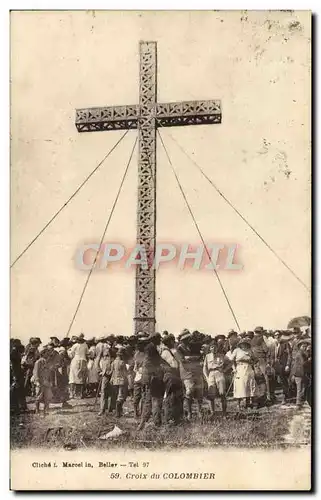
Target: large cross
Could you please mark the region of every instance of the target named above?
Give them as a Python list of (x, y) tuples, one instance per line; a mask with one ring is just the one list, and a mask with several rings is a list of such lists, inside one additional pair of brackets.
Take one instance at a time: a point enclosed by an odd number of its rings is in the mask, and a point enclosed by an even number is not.
[[(221, 106), (219, 100), (172, 102), (168, 103), (157, 103), (157, 42), (144, 42), (139, 43), (140, 57), (139, 86), (139, 105), (112, 106), (81, 109), (76, 110), (76, 125), (78, 132), (89, 132), (109, 130), (138, 129), (139, 139), (138, 170), (137, 234), (137, 245), (143, 245), (148, 255), (154, 255), (156, 242), (156, 127), (164, 127), (221, 123)], [(156, 281), (155, 270), (150, 266), (148, 270), (136, 265), (135, 332), (142, 331), (152, 334), (155, 330), (155, 289)]]

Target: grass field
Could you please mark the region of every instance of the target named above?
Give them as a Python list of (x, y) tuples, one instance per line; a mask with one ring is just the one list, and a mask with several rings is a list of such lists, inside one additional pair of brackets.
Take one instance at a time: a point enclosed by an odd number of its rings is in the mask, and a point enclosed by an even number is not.
[[(71, 400), (72, 408), (62, 410), (59, 405), (53, 405), (46, 417), (34, 414), (34, 406), (33, 402), (28, 403), (29, 412), (21, 415), (12, 417), (11, 426), (11, 448), (26, 447), (41, 447), (48, 448), (53, 447), (69, 449), (84, 448), (108, 448), (112, 447), (141, 448), (159, 448), (208, 447), (221, 446), (277, 448), (281, 446), (298, 445), (309, 442), (310, 436), (310, 425), (302, 425), (306, 419), (306, 413), (301, 417), (296, 414), (295, 406), (283, 406), (279, 403), (259, 410), (247, 410), (239, 413), (236, 408), (236, 404), (232, 399), (228, 400), (228, 415), (223, 419), (219, 410), (212, 420), (207, 413), (208, 405), (204, 402), (204, 416), (201, 421), (196, 419), (176, 427), (164, 426), (156, 428), (149, 424), (142, 431), (137, 431), (138, 422), (134, 417), (132, 402), (127, 400), (124, 407), (124, 415), (119, 420), (112, 414), (108, 414), (98, 417), (98, 402), (95, 408), (93, 399)], [(100, 436), (113, 429), (115, 424), (126, 433), (112, 440), (100, 440)], [(288, 438), (294, 427), (296, 435), (289, 439)], [(293, 428), (292, 422), (297, 422)], [(310, 408), (305, 411), (310, 413)]]

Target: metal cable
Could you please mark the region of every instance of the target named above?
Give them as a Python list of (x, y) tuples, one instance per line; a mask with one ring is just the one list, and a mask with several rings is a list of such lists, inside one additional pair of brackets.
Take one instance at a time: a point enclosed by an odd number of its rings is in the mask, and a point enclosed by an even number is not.
[(206, 174), (193, 158), (192, 159), (184, 149), (172, 135), (168, 133), (172, 140), (176, 143), (179, 148), (185, 155), (198, 169), (206, 179), (224, 200), (237, 214), (247, 225), (274, 255), (299, 282), (304, 286), (306, 290), (310, 293), (310, 289), (301, 279), (290, 267), (273, 249), (259, 233), (226, 197)]
[[(175, 177), (178, 184), (180, 190), (187, 206), (196, 228), (198, 232), (209, 259), (212, 264), (213, 264), (211, 256), (207, 248), (204, 240), (196, 220), (194, 216), (185, 194), (178, 177), (172, 163), (166, 148), (159, 130), (158, 129), (158, 133), (163, 147), (166, 155)], [(224, 288), (221, 280), (214, 266), (213, 270), (218, 281), (232, 315), (235, 322), (240, 333), (241, 330), (239, 323), (226, 292)]]
[(124, 138), (129, 131), (128, 129), (122, 136), (98, 164), (94, 169), (85, 179), (59, 210), (52, 217), (35, 237), (27, 246), (18, 256), (11, 265), (10, 268), (12, 268), (16, 263), (27, 251), (39, 237), (49, 226), (56, 218), (69, 203), (76, 195), (86, 183), (90, 179), (103, 163), (116, 148)]
[(106, 224), (104, 230), (101, 240), (92, 265), (86, 280), (79, 300), (74, 314), (69, 326), (66, 337), (68, 337), (76, 317), (83, 299), (84, 295), (97, 260), (99, 254), (107, 231), (110, 222), (113, 214), (120, 195), (121, 190), (125, 180), (131, 161), (137, 142), (137, 138), (136, 138), (128, 161), (120, 184), (117, 194), (115, 199), (110, 213)]

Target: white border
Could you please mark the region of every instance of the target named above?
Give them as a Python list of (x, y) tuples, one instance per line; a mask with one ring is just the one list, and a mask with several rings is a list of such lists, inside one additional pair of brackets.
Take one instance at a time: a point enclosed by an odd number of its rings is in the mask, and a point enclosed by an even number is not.
[[(0, 97), (1, 101), (1, 125), (0, 136), (1, 140), (0, 197), (0, 223), (2, 238), (2, 243), (0, 247), (0, 261), (2, 269), (0, 284), (0, 330), (4, 340), (2, 344), (1, 383), (2, 387), (1, 398), (1, 415), (0, 488), (1, 498), (6, 499), (14, 493), (9, 492), (9, 465), (8, 461), (9, 443), (9, 390), (9, 373), (8, 358), (9, 339), (8, 335), (9, 327), (9, 246), (8, 242), (9, 228), (9, 199), (10, 195), (9, 182), (9, 100), (9, 10), (31, 9), (54, 10), (59, 9), (66, 10), (70, 9), (75, 10), (85, 9), (96, 10), (100, 9), (113, 10), (238, 10), (276, 10), (281, 9), (310, 10), (317, 15), (321, 12), (321, 5), (319, 1), (315, 0), (309, 2), (296, 0), (282, 2), (274, 0), (257, 2), (251, 1), (245, 3), (231, 0), (219, 0), (215, 2), (208, 0), (189, 1), (173, 0), (140, 0), (135, 2), (128, 0), (97, 0), (92, 4), (86, 0), (70, 1), (57, 0), (53, 1), (40, 1), (26, 2), (22, 0), (9, 1), (3, 0), (0, 5), (0, 51), (2, 72)], [(320, 53), (316, 47), (320, 47), (320, 29), (315, 34), (316, 67), (314, 69), (315, 78), (318, 82), (317, 69), (320, 65)], [(315, 229), (318, 235), (321, 223), (320, 204), (318, 202), (315, 213)], [(321, 384), (315, 381), (315, 400), (320, 402)], [(320, 116), (320, 103), (314, 110), (315, 115), (315, 124)], [(315, 480), (318, 487), (319, 463), (315, 463)], [(315, 305), (315, 315), (321, 306), (320, 294)], [(320, 348), (321, 343), (319, 339), (316, 358), (321, 361)], [(319, 456), (319, 442), (314, 443), (316, 447), (315, 455)], [(315, 136), (315, 149), (320, 137), (320, 131)], [(314, 184), (316, 182), (317, 163), (315, 164)], [(317, 280), (321, 272), (318, 268), (315, 275)], [(60, 494), (60, 498), (67, 498), (67, 494)], [(319, 255), (319, 250), (314, 257), (316, 262)], [(288, 467), (285, 462), (279, 467)], [(38, 498), (42, 498), (44, 494), (37, 494)], [(108, 497), (114, 497), (113, 493), (108, 493)], [(319, 332), (314, 331), (316, 338)], [(88, 497), (94, 497), (89, 492)], [(317, 159), (315, 154), (315, 163)]]

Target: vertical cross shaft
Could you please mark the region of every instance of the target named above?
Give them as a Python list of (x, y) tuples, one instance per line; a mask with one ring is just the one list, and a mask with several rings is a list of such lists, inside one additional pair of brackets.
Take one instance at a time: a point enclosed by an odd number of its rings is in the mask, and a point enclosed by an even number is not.
[(135, 324), (135, 332), (142, 331), (152, 334), (155, 330), (155, 270), (150, 267), (151, 259), (154, 255), (156, 240), (156, 126), (155, 109), (157, 94), (157, 86), (156, 75), (157, 65), (156, 42), (140, 42), (139, 102), (140, 108), (138, 123), (139, 145), (138, 176), (137, 236), (137, 244), (143, 246), (148, 257), (148, 270), (138, 265), (136, 269)]
[[(135, 332), (142, 331), (152, 334), (155, 330), (155, 270), (150, 267), (154, 259), (156, 240), (156, 127), (165, 127), (221, 123), (221, 106), (219, 100), (183, 101), (157, 104), (157, 77), (156, 42), (140, 42), (139, 105), (111, 106), (77, 109), (76, 114), (76, 127), (79, 132), (90, 132), (106, 130), (138, 129), (139, 139), (137, 225), (137, 245), (141, 246), (148, 258), (148, 269), (141, 265), (136, 266), (135, 299)], [(141, 252), (141, 259), (145, 259)]]

